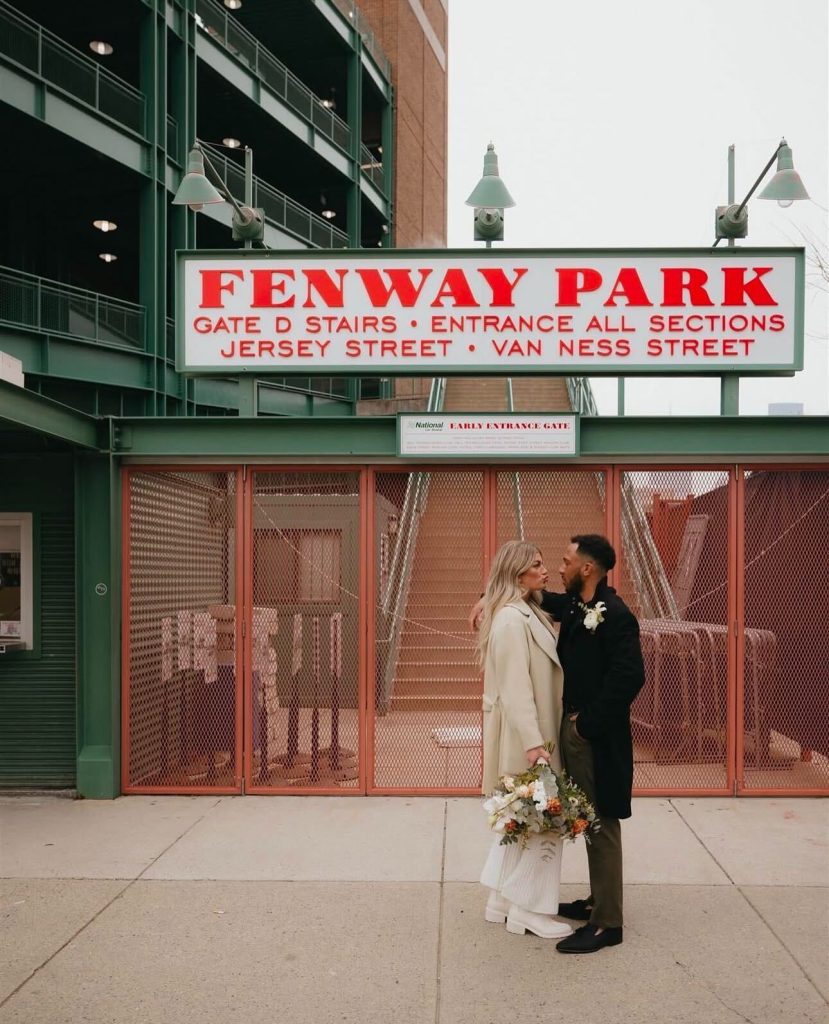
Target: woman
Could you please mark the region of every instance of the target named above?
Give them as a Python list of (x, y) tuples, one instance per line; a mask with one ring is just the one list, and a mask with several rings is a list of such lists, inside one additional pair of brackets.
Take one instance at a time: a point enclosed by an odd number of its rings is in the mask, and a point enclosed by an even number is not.
[[(491, 567), (479, 629), (479, 655), (484, 668), (483, 720), (484, 794), (491, 793), (500, 776), (521, 773), (542, 757), (558, 770), (562, 769), (557, 747), (550, 758), (543, 744), (558, 737), (562, 714), (563, 673), (556, 652), (556, 637), (550, 620), (537, 603), (548, 578), (540, 550), (528, 541), (509, 541), (498, 551)], [(528, 930), (543, 938), (558, 938), (571, 934), (573, 929), (551, 916), (558, 911), (562, 840), (535, 833), (523, 849), (520, 844), (500, 845), (500, 836), (496, 836), (481, 876), (481, 883), (491, 889), (485, 913), (486, 921), (506, 924), (508, 931), (522, 934)]]

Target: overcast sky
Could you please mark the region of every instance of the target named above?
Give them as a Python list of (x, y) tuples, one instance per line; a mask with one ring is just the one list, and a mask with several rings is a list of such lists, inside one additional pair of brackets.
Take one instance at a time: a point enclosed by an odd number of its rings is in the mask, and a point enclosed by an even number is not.
[[(782, 246), (817, 240), (827, 252), (829, 44), (826, 0), (692, 0), (575, 0), (449, 0), (449, 245), (472, 246), (472, 211), (463, 203), (481, 175), (487, 142), (495, 142), (501, 175), (518, 205), (506, 213), (506, 245), (522, 247), (709, 246), (713, 240), (714, 208), (727, 202), (727, 146), (736, 144), (736, 194), (741, 200), (784, 135), (793, 150), (794, 164), (812, 198), (781, 210), (774, 201), (750, 201), (748, 244)], [(806, 414), (829, 413), (829, 353), (826, 284), (821, 288), (812, 266), (807, 266), (805, 371), (792, 378), (742, 380), (740, 412), (764, 414), (770, 401), (804, 402)], [(670, 382), (642, 379), (626, 381), (627, 413), (716, 413), (719, 408), (719, 380), (680, 379)], [(592, 379), (602, 413), (615, 413), (616, 381)]]

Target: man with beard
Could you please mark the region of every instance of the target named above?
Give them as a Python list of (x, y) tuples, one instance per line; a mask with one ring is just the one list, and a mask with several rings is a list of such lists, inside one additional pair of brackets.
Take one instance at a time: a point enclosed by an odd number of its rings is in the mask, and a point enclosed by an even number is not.
[[(622, 852), (620, 819), (630, 817), (633, 774), (633, 751), (630, 724), (630, 706), (645, 682), (638, 621), (605, 578), (616, 562), (615, 550), (605, 536), (590, 534), (572, 536), (559, 568), (565, 594), (542, 591), (542, 608), (561, 623), (557, 650), (564, 672), (564, 712), (560, 737), (562, 757), (568, 773), (593, 802), (601, 823), (587, 847), (591, 892), (587, 898), (559, 905), (559, 916), (588, 922), (556, 946), (561, 953), (590, 953), (623, 941)], [(471, 616), (474, 625), (478, 610), (477, 605)]]
[(561, 734), (561, 751), (568, 773), (587, 792), (602, 822), (587, 847), (591, 891), (588, 898), (559, 906), (559, 915), (589, 922), (556, 946), (562, 953), (587, 953), (622, 942), (622, 852), (620, 819), (631, 816), (631, 793), (633, 777), (633, 754), (629, 708), (645, 681), (638, 621), (605, 578), (616, 562), (615, 550), (604, 536), (573, 535), (558, 570), (565, 588), (565, 595), (542, 592), (542, 607), (561, 622), (557, 651), (564, 671), (564, 712)]

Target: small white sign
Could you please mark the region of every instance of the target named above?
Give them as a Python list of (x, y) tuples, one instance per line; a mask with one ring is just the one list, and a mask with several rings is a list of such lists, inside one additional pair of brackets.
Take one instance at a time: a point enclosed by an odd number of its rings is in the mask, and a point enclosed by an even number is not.
[(455, 413), (449, 414), (406, 413), (398, 415), (398, 454), (402, 456), (439, 456), (495, 458), (504, 457), (557, 457), (576, 456), (578, 448), (577, 416), (573, 414), (533, 414), (523, 415), (492, 413)]

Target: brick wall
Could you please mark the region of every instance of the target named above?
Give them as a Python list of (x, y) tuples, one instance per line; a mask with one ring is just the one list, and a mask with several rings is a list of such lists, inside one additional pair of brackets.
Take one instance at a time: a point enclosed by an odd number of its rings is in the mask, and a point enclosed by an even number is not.
[(443, 247), (446, 241), (447, 133), (447, 73), (446, 69), (447, 15), (443, 0), (360, 0), (360, 9), (371, 25), (391, 63), (396, 102), (395, 121), (395, 218), (397, 247)]

